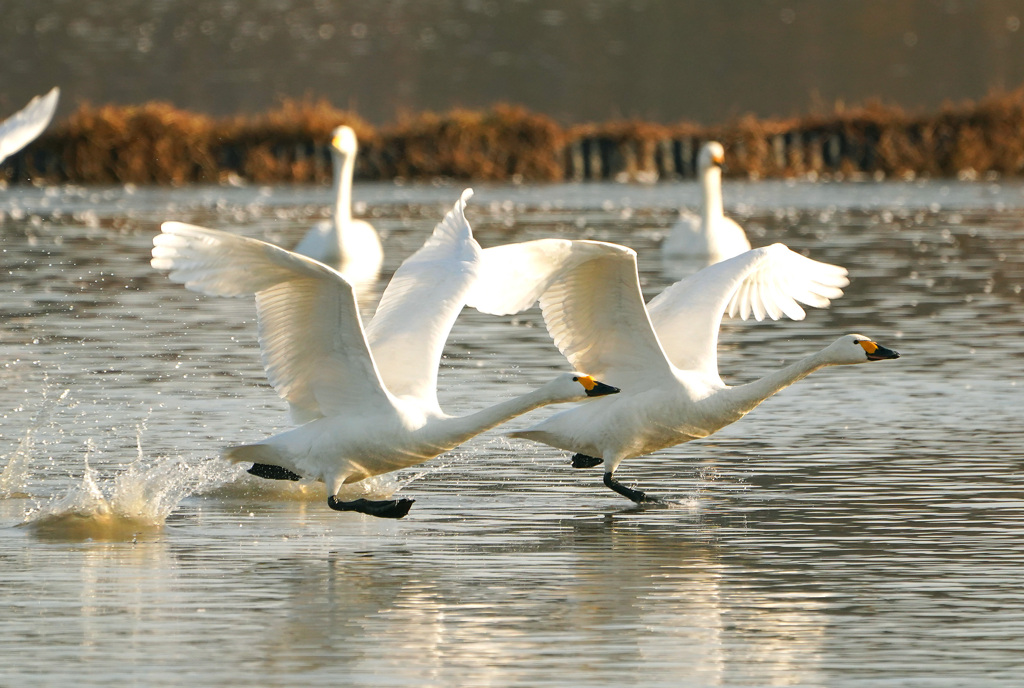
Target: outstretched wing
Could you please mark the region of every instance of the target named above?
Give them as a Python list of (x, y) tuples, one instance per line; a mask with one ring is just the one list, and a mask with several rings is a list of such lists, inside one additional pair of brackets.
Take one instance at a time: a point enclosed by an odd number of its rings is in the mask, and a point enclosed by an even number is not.
[(60, 91), (59, 87), (55, 87), (44, 96), (36, 96), (22, 109), (0, 123), (0, 163), (10, 156), (17, 152), (34, 140), (42, 133), (51, 121), (57, 105)]
[(655, 330), (670, 360), (678, 368), (698, 371), (717, 376), (717, 339), (723, 315), (738, 316), (745, 320), (752, 315), (758, 322), (766, 317), (779, 320), (783, 315), (798, 321), (806, 316), (801, 304), (822, 308), (843, 294), (842, 290), (849, 282), (846, 269), (807, 258), (778, 243), (767, 247), (757, 248), (705, 268), (696, 274), (669, 287), (648, 304), (648, 311)]
[(539, 299), (547, 327), (556, 345), (575, 370), (596, 376), (606, 383), (618, 386), (635, 384), (640, 380), (662, 380), (673, 374), (646, 312), (638, 279), (635, 252), (623, 246), (595, 241), (545, 239), (485, 249), (481, 276), (468, 300), (469, 305), (489, 314), (510, 314), (526, 309)]
[(259, 240), (176, 222), (163, 223), (162, 233), (154, 238), (152, 267), (169, 271), (169, 278), (194, 291), (216, 296), (243, 296), (255, 294), (259, 324), (259, 342), (268, 379), (279, 395), (290, 403), (296, 423), (339, 414), (350, 408), (390, 404), (366, 342), (352, 288), (336, 271), (316, 261)]
[(436, 404), (437, 371), (445, 342), (480, 268), (480, 248), (465, 217), (465, 206), (473, 191), (467, 188), (454, 207), (435, 228), (432, 234), (419, 250), (403, 262), (384, 291), (375, 314), (367, 328), (367, 338), (386, 387), (396, 396), (410, 396)]

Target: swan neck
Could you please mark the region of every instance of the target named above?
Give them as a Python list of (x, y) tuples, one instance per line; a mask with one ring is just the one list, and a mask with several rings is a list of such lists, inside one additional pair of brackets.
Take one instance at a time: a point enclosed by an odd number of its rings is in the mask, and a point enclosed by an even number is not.
[(823, 355), (823, 351), (819, 351), (771, 373), (760, 379), (750, 383), (730, 388), (730, 395), (734, 406), (742, 415), (757, 407), (761, 403), (776, 393), (798, 381), (810, 374), (830, 364)]
[(710, 226), (709, 220), (724, 216), (721, 182), (721, 168), (717, 166), (711, 166), (704, 170), (702, 178), (703, 210), (704, 223), (705, 227)]
[(332, 148), (333, 170), (333, 181), (335, 196), (334, 223), (338, 229), (351, 221), (351, 204), (352, 182), (354, 170), (355, 156), (342, 153)]
[(548, 396), (542, 388), (493, 405), (477, 412), (463, 416), (446, 418), (439, 423), (439, 429), (448, 435), (453, 446), (460, 444), (483, 432), (495, 427), (518, 416), (545, 405), (559, 401)]

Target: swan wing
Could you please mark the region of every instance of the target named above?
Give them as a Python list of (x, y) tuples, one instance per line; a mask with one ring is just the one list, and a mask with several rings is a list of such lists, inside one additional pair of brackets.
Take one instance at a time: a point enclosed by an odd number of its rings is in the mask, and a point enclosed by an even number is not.
[(30, 143), (42, 133), (51, 121), (57, 105), (60, 92), (59, 87), (55, 87), (43, 96), (36, 96), (22, 109), (0, 123), (0, 163)]
[(293, 247), (293, 252), (310, 257), (325, 263), (337, 262), (337, 240), (333, 221), (327, 220), (317, 223), (306, 232), (301, 240)]
[(470, 305), (486, 313), (505, 314), (519, 312), (539, 300), (547, 327), (556, 345), (574, 369), (595, 376), (612, 385), (636, 384), (640, 380), (663, 380), (672, 374), (644, 306), (637, 270), (635, 252), (623, 246), (597, 241), (545, 239), (485, 249), (481, 276), (468, 300)]
[(542, 239), (488, 248), (482, 250), (480, 274), (467, 296), (467, 305), (487, 314), (498, 315), (516, 314), (533, 306), (561, 273), (591, 259), (604, 255), (604, 250), (597, 247), (600, 242), (573, 241), (561, 239)]
[(259, 325), (259, 339), (264, 367), (272, 387), (291, 405), (293, 420), (302, 422), (343, 413), (347, 408), (390, 405), (365, 339), (352, 288), (336, 271), (318, 262), (259, 240), (177, 222), (164, 222), (161, 234), (154, 238), (152, 267), (169, 271), (169, 278), (194, 291), (216, 296), (243, 296), (255, 294)]
[(465, 217), (465, 206), (473, 191), (468, 188), (420, 249), (402, 263), (385, 289), (373, 318), (367, 328), (367, 338), (384, 382), (395, 396), (410, 396), (436, 405), (437, 371), (445, 342), (479, 270), (481, 250)]
[(684, 256), (707, 253), (707, 240), (701, 231), (701, 216), (686, 209), (681, 209), (678, 221), (672, 226), (661, 247), (662, 253), (671, 256)]
[(798, 321), (806, 316), (801, 304), (822, 308), (843, 294), (842, 290), (849, 282), (845, 268), (816, 261), (794, 252), (781, 243), (754, 249), (711, 266), (669, 287), (648, 304), (648, 311), (655, 330), (671, 361), (678, 368), (698, 371), (717, 376), (717, 340), (722, 317), (726, 314), (746, 319), (752, 316), (759, 321), (767, 317), (778, 319), (785, 316)]
[(730, 258), (750, 250), (751, 246), (744, 229), (737, 222), (731, 218), (724, 216), (719, 219), (719, 224), (717, 240), (719, 256), (723, 259)]

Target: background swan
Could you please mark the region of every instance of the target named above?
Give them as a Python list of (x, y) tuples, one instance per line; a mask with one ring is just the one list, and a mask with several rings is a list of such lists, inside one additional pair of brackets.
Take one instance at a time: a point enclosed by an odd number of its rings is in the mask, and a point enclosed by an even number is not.
[(362, 220), (352, 218), (352, 181), (358, 146), (355, 133), (350, 127), (342, 125), (334, 130), (330, 148), (332, 158), (335, 205), (331, 219), (319, 223), (311, 228), (295, 248), (295, 252), (315, 259), (337, 269), (348, 281), (357, 284), (375, 279), (383, 262), (383, 253), (379, 237), (372, 225)]
[(44, 131), (51, 121), (59, 99), (60, 92), (59, 87), (55, 87), (43, 96), (36, 96), (23, 108), (9, 117), (0, 124), (0, 163), (10, 156), (16, 153), (34, 140)]
[(681, 218), (674, 226), (662, 246), (662, 256), (669, 259), (687, 259), (701, 261), (700, 267), (727, 259), (749, 250), (751, 246), (742, 227), (724, 215), (721, 181), (724, 158), (724, 148), (720, 143), (713, 141), (703, 144), (698, 157), (698, 171), (702, 192), (701, 214), (697, 217), (691, 213), (681, 213)]
[(468, 297), (469, 304), (487, 313), (517, 313), (538, 297), (550, 335), (571, 364), (621, 388), (621, 394), (598, 402), (563, 411), (529, 428), (509, 434), (574, 452), (573, 466), (581, 468), (604, 464), (604, 484), (635, 502), (659, 501), (615, 481), (612, 475), (622, 460), (707, 436), (736, 421), (773, 394), (824, 366), (897, 358), (898, 354), (858, 334), (845, 335), (824, 349), (749, 384), (728, 387), (719, 376), (716, 354), (718, 333), (723, 315), (802, 319), (805, 314), (799, 303), (824, 308), (848, 285), (845, 269), (808, 259), (779, 244), (753, 250), (707, 268), (671, 286), (645, 307), (637, 274), (635, 252), (619, 245), (584, 241), (544, 240), (488, 249), (486, 279), (505, 282), (511, 279), (533, 287), (506, 294), (483, 288)]
[(351, 286), (338, 272), (323, 264), (265, 242), (175, 222), (164, 223), (154, 242), (152, 267), (170, 271), (170, 278), (197, 292), (222, 296), (256, 295), (261, 353), (269, 380), (280, 396), (289, 402), (297, 427), (257, 443), (228, 448), (223, 455), (231, 461), (255, 463), (250, 472), (261, 477), (285, 479), (314, 478), (326, 482), (329, 506), (336, 510), (352, 510), (384, 517), (400, 518), (408, 512), (412, 499), (342, 502), (335, 497), (343, 484), (424, 462), (509, 419), (545, 404), (581, 400), (618, 391), (585, 375), (565, 374), (530, 393), (460, 418), (442, 413), (436, 395), (437, 370), (444, 342), (481, 267), (481, 250), (463, 213), (471, 191), (466, 191), (423, 246), (400, 266), (384, 293), (375, 315), (364, 332)]

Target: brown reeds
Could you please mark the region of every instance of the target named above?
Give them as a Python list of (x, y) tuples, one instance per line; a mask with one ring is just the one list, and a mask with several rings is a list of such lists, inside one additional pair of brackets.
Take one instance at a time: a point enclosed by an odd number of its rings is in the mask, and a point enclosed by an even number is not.
[(62, 168), (69, 181), (80, 181), (90, 183), (179, 183), (217, 180), (217, 169), (211, 149), (211, 120), (207, 117), (177, 110), (168, 104), (156, 102), (138, 106), (120, 107), (109, 105), (95, 108), (86, 103), (48, 138), (63, 140), (60, 147)]
[(482, 112), (458, 109), (444, 115), (430, 113), (406, 118), (396, 125), (381, 132), (378, 154), (369, 156), (376, 162), (380, 178), (426, 179), (441, 177), (490, 181), (554, 181), (563, 179), (565, 174), (561, 151), (564, 145), (564, 136), (560, 127), (551, 119), (511, 105), (499, 105)]
[[(375, 146), (375, 131), (355, 113), (335, 109), (326, 100), (285, 100), (275, 109), (255, 117), (236, 116), (214, 124), (212, 136), (215, 140), (221, 179), (234, 175), (258, 183), (271, 183), (283, 181), (321, 183), (331, 179), (331, 160), (328, 148), (332, 132), (338, 126), (345, 124), (353, 128), (363, 150)], [(356, 159), (361, 171), (366, 169), (365, 156)]]
[(353, 126), (361, 143), (356, 176), (372, 180), (449, 178), (463, 180), (535, 182), (569, 180), (649, 181), (693, 176), (700, 143), (716, 138), (726, 146), (726, 173), (753, 178), (801, 176), (948, 177), (972, 178), (988, 174), (1018, 176), (1024, 173), (1024, 90), (993, 94), (975, 103), (947, 104), (934, 114), (910, 114), (895, 106), (876, 103), (784, 119), (759, 119), (748, 115), (728, 124), (706, 127), (684, 122), (669, 126), (639, 121), (620, 121), (563, 128), (549, 118), (512, 105), (498, 105), (483, 111), (457, 110), (403, 117), (395, 124), (376, 129), (353, 112), (336, 109), (326, 101), (286, 100), (266, 114), (216, 120), (156, 102), (137, 106), (85, 105), (0, 168), (0, 179), (47, 182), (165, 184), (221, 182), (237, 178), (259, 183), (325, 183), (332, 175), (328, 145), (332, 130), (341, 123)]

